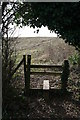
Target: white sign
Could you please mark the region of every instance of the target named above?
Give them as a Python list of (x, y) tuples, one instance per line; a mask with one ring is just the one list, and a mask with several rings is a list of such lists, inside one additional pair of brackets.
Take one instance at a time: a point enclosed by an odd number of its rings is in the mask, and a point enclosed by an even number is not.
[(49, 80), (44, 80), (43, 83), (43, 88), (44, 90), (48, 90), (49, 88)]

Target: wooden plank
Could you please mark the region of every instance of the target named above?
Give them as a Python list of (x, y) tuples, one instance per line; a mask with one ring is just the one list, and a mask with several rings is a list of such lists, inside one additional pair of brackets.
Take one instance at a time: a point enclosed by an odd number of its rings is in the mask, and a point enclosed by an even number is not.
[(26, 90), (28, 91), (26, 91), (28, 95), (30, 87), (30, 69), (31, 59), (31, 55), (27, 55), (27, 73), (26, 80), (27, 78), (26, 86)]
[(49, 90), (49, 80), (44, 80), (43, 83), (43, 90)]
[(26, 69), (26, 55), (23, 55), (24, 63), (24, 74), (25, 86), (25, 93), (26, 95), (26, 90), (27, 80), (26, 76), (27, 78)]
[(23, 58), (21, 61), (14, 70), (11, 75), (12, 77), (13, 75), (22, 64), (24, 60)]
[(30, 74), (35, 75), (53, 75), (57, 76), (62, 74), (62, 72), (30, 72)]
[(67, 91), (68, 79), (70, 73), (70, 69), (69, 62), (68, 60), (64, 60), (63, 72), (61, 76), (61, 88), (65, 93)]
[(62, 65), (31, 65), (31, 68), (63, 68)]

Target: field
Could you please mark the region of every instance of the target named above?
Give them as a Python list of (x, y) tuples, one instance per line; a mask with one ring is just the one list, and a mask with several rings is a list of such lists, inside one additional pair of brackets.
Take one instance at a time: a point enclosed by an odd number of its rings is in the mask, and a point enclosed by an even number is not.
[(25, 55), (31, 54), (32, 58), (31, 64), (32, 63), (33, 64), (45, 64), (43, 63), (48, 64), (60, 64), (62, 63), (64, 59), (69, 59), (67, 58), (76, 52), (74, 47), (70, 46), (66, 44), (65, 44), (63, 40), (55, 37), (56, 38), (49, 37), (51, 38), (45, 37), (38, 38), (32, 37), (34, 38), (19, 38), (17, 39), (17, 43), (16, 47), (18, 55), (18, 59), (20, 60), (23, 54), (27, 54)]
[[(23, 91), (24, 93), (24, 80), (23, 67), (20, 68), (16, 75), (16, 79), (14, 79), (14, 81), (12, 85), (14, 90), (14, 95), (10, 93), (10, 98), (8, 98), (9, 104), (7, 108), (7, 114), (4, 116), (7, 118), (11, 117), (12, 118), (16, 118), (23, 119), (27, 118), (32, 119), (43, 119), (41, 118), (50, 119), (60, 119), (65, 120), (70, 119), (79, 119), (80, 117), (80, 105), (79, 107), (80, 101), (79, 95), (80, 85), (80, 70), (79, 72), (76, 65), (72, 66), (70, 63), (70, 75), (68, 83), (68, 87), (67, 90), (73, 93), (70, 97), (70, 94), (68, 97), (67, 95), (63, 96), (59, 96), (57, 95), (53, 96), (53, 99), (49, 99), (48, 103), (43, 97), (36, 98), (25, 97)], [(75, 48), (66, 44), (65, 44), (63, 40), (58, 38), (52, 38), (46, 37), (48, 38), (42, 37), (44, 38), (18, 38), (17, 41), (16, 48), (17, 54), (17, 58), (16, 65), (22, 59), (23, 55), (24, 54), (29, 55), (27, 54), (31, 54), (31, 64), (62, 64), (64, 60), (64, 59), (68, 59), (71, 56), (76, 53)], [(33, 88), (37, 88), (41, 89), (43, 86), (43, 80), (47, 79), (50, 80), (50, 87), (54, 87), (55, 88), (60, 89), (60, 77), (50, 76), (41, 76), (35, 75), (37, 76), (32, 75), (30, 81), (30, 87)]]

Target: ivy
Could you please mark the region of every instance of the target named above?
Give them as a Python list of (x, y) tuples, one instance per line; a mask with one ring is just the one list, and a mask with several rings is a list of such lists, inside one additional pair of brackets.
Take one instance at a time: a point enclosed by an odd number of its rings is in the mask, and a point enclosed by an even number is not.
[(21, 4), (20, 9), (20, 11), (18, 11), (19, 17), (22, 17), (24, 21), (23, 24), (25, 23), (25, 25), (29, 25), (34, 28), (35, 28), (35, 26), (40, 28), (43, 24), (43, 26), (47, 26), (50, 31), (54, 31), (59, 34), (57, 35), (65, 40), (65, 42), (66, 42), (70, 44), (71, 45), (75, 46), (76, 48), (80, 48), (80, 3), (63, 3), (65, 2), (61, 3), (55, 2), (51, 3), (45, 2), (41, 3), (43, 2), (37, 3), (38, 2), (34, 3), (32, 3), (28, 2), (30, 3), (24, 2), (26, 3)]

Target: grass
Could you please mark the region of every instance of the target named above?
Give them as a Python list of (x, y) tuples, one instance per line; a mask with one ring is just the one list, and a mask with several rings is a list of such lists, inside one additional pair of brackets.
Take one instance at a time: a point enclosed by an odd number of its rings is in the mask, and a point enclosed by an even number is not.
[(55, 64), (62, 63), (64, 59), (69, 59), (67, 58), (74, 54), (75, 50), (75, 48), (66, 44), (65, 44), (63, 40), (58, 38), (52, 38), (46, 37), (48, 38), (43, 37), (41, 38), (37, 38), (33, 37), (35, 38), (19, 38), (17, 39), (18, 43), (16, 47), (17, 51), (17, 61), (20, 61), (23, 55), (24, 54), (29, 55), (27, 54), (31, 54), (32, 57), (31, 62), (33, 64), (53, 64), (51, 63)]

